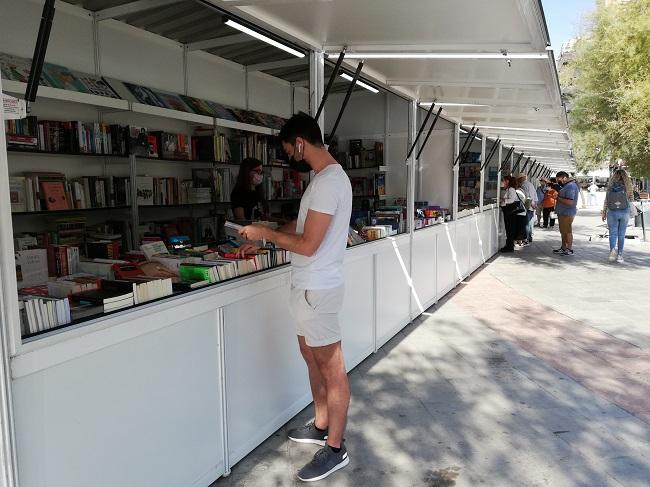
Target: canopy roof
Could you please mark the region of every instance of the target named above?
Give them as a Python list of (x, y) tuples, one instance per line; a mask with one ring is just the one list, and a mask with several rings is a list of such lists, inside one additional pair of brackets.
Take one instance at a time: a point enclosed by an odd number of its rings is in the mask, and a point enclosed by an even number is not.
[[(342, 49), (346, 49), (346, 68), (353, 71), (360, 59), (364, 59), (363, 77), (411, 99), (442, 104), (444, 117), (470, 127), (476, 124), (482, 134), (494, 139), (500, 136), (506, 148), (514, 144), (518, 153), (523, 153), (553, 169), (575, 169), (567, 129), (566, 113), (561, 98), (555, 62), (540, 0), (137, 0), (67, 0), (96, 12), (103, 18), (114, 18), (186, 44), (191, 49), (200, 49), (300, 85), (308, 83), (309, 72), (306, 58), (300, 59), (224, 25), (223, 13), (230, 13), (298, 47), (325, 51), (333, 61)], [(342, 89), (347, 82), (338, 80)]]

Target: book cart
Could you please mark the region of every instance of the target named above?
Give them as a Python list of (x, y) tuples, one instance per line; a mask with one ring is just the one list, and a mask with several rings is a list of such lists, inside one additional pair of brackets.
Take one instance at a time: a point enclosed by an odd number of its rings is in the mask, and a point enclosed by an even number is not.
[[(7, 342), (14, 473), (21, 486), (58, 485), (208, 486), (308, 404), (311, 393), (286, 302), (291, 275), (287, 265), (99, 316), (89, 316), (66, 327), (21, 337), (12, 250), (13, 235), (51, 224), (57, 216), (83, 217), (85, 226), (105, 225), (107, 220), (124, 225), (104, 229), (121, 235), (124, 247), (135, 249), (151, 224), (164, 220), (212, 217), (215, 231), (228, 208), (227, 198), (210, 193), (210, 201), (173, 203), (166, 195), (159, 205), (142, 195), (151, 178), (191, 179), (203, 169), (236, 171), (237, 162), (214, 157), (180, 157), (144, 155), (32, 152), (7, 149), (4, 136), (0, 136), (0, 170), (7, 175), (32, 172), (63, 172), (66, 178), (123, 178), (132, 196), (121, 204), (63, 210), (31, 210), (12, 215), (9, 201), (0, 202), (2, 264), (3, 328)], [(402, 95), (380, 86), (377, 95), (356, 88), (336, 132), (337, 152), (356, 189), (354, 210), (359, 218), (367, 211), (367, 226), (393, 227), (383, 238), (350, 247), (346, 254), (346, 295), (341, 317), (346, 365), (350, 371), (497, 252), (498, 209), (484, 199), (480, 163), (477, 205), (459, 214), (460, 183), (463, 136), (460, 125), (440, 116), (431, 134), (427, 134), (433, 115), (424, 124), (428, 111)], [(119, 99), (41, 86), (31, 114), (41, 120), (82, 121), (148, 128), (148, 132), (271, 137), (278, 128), (149, 105), (123, 90), (124, 81), (171, 95), (182, 95), (283, 118), (298, 110), (315, 112), (327, 81), (324, 67), (332, 64), (319, 52), (306, 52), (307, 84), (279, 78), (283, 66), (276, 63), (276, 76), (247, 72), (244, 47), (239, 47), (242, 64), (197, 50), (120, 20), (102, 20), (82, 9), (59, 1), (47, 60), (75, 71), (100, 75), (119, 87)], [(30, 19), (30, 29), (3, 19), (1, 27), (14, 39), (0, 51), (28, 58), (43, 2), (29, 0), (12, 7), (11, 19)], [(343, 101), (343, 93), (331, 93), (325, 106), (322, 126), (327, 135)], [(23, 94), (24, 83), (1, 79), (3, 93)], [(282, 180), (284, 169), (269, 158), (265, 174)], [(470, 146), (484, 161), (487, 141)], [(287, 195), (271, 202), (278, 212), (292, 198)], [(206, 14), (195, 11), (186, 28)], [(148, 13), (163, 18), (164, 9)], [(98, 466), (112, 465), (98, 475)]]

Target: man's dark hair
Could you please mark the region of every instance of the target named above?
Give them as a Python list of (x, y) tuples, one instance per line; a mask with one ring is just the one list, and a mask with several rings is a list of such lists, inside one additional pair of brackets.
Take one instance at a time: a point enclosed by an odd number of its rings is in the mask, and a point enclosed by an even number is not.
[(297, 137), (301, 137), (311, 144), (320, 147), (324, 145), (321, 130), (315, 119), (303, 112), (301, 112), (292, 116), (284, 125), (279, 133), (279, 137), (282, 142), (288, 143), (294, 145)]
[(563, 171), (558, 171), (560, 172), (557, 172), (555, 177), (557, 178), (561, 177), (565, 177), (569, 178), (569, 174), (567, 172)]

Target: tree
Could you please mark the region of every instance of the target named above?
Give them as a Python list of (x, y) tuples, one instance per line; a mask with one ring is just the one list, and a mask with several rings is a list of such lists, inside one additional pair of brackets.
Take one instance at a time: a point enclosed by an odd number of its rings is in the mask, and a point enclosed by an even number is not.
[(600, 0), (593, 16), (591, 31), (576, 43), (576, 57), (570, 71), (563, 73), (562, 81), (569, 87), (567, 101), (572, 104), (569, 119), (575, 154), (579, 169), (586, 170), (602, 166), (603, 162), (622, 158), (636, 176), (650, 176), (650, 0), (631, 0), (607, 6)]

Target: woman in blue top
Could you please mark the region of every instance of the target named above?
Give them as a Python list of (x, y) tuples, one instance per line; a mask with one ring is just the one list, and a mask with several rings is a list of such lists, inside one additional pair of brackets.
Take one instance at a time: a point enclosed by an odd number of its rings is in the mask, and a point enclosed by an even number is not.
[(616, 261), (620, 263), (624, 262), (623, 255), (624, 241), (631, 210), (632, 202), (634, 198), (633, 191), (633, 187), (629, 176), (626, 171), (622, 169), (617, 169), (610, 179), (601, 216), (603, 221), (607, 221), (610, 247), (609, 261)]

